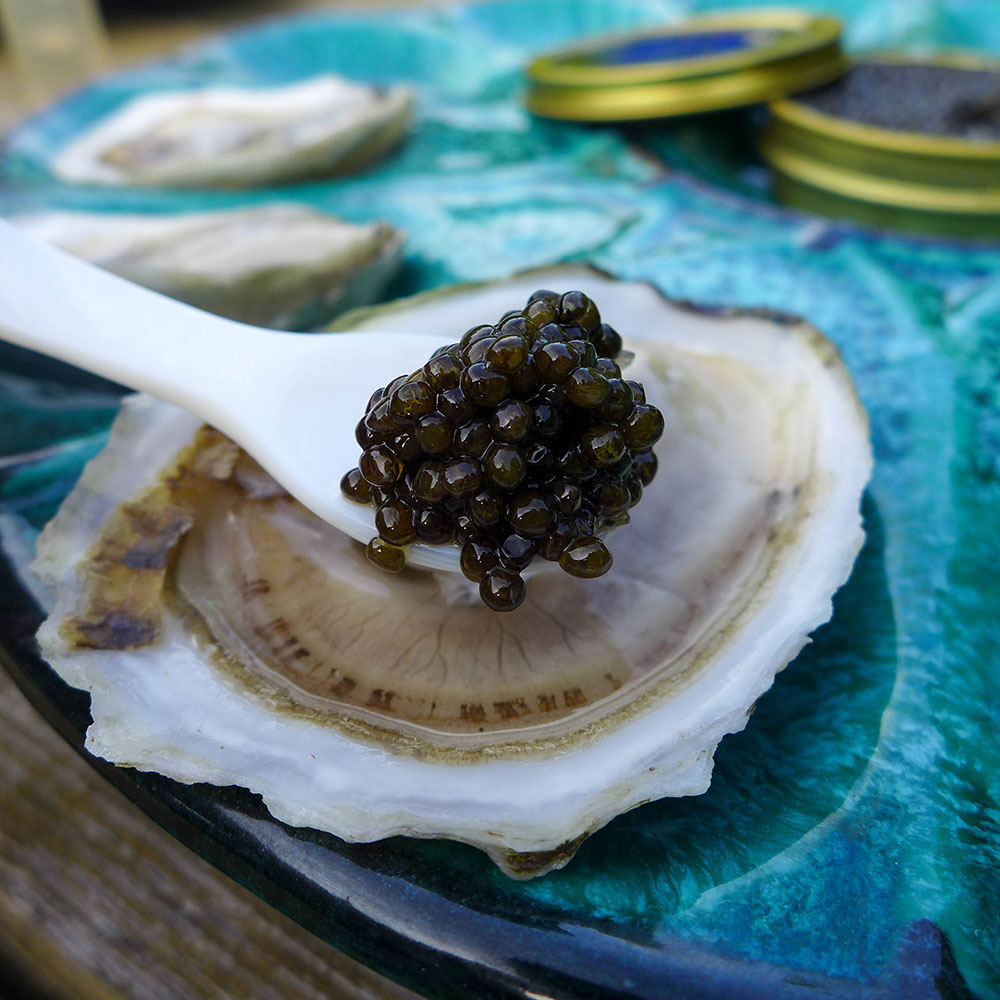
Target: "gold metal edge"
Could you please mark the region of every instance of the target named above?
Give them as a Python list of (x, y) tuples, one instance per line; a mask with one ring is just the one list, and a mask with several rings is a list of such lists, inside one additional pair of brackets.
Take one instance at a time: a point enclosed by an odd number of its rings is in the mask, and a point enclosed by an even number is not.
[[(777, 8), (748, 12), (706, 15), (664, 28), (610, 34), (537, 58), (526, 69), (528, 79), (539, 85), (565, 87), (597, 87), (640, 84), (733, 72), (804, 54), (839, 43), (841, 24), (836, 18), (814, 14), (796, 9)], [(769, 28), (788, 28), (789, 34), (763, 47), (733, 54), (664, 61), (629, 67), (574, 66), (563, 61), (574, 56), (583, 56), (625, 42), (668, 35), (681, 36), (707, 30), (721, 30), (725, 28), (738, 29)]]
[(1000, 214), (1000, 188), (948, 188), (874, 176), (833, 166), (788, 150), (765, 135), (759, 141), (761, 153), (771, 167), (797, 181), (853, 200), (908, 210), (967, 215), (985, 215)]
[(827, 53), (827, 59), (816, 63), (815, 56), (805, 64), (797, 60), (777, 66), (757, 67), (740, 74), (693, 78), (665, 83), (625, 87), (578, 90), (539, 88), (529, 91), (525, 99), (528, 110), (542, 117), (575, 121), (608, 122), (683, 115), (744, 106), (770, 100), (789, 91), (822, 85), (836, 78), (848, 67), (848, 60), (837, 47)]

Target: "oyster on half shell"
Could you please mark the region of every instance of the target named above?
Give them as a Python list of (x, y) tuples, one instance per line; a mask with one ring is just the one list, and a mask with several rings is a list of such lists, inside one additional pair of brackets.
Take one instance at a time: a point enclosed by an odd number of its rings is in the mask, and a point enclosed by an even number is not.
[(329, 74), (287, 86), (258, 89), (223, 87), (156, 93), (135, 97), (72, 140), (53, 160), (51, 170), (60, 180), (86, 184), (193, 187), (246, 187), (354, 172), (386, 153), (402, 139), (412, 110), (412, 93), (405, 87), (382, 89)]
[(259, 793), (276, 819), (366, 841), (398, 834), (456, 839), (481, 847), (511, 876), (530, 877), (566, 863), (584, 838), (616, 815), (654, 798), (702, 793), (709, 785), (715, 747), (726, 734), (742, 729), (755, 702), (831, 611), (831, 595), (846, 580), (862, 541), (858, 503), (872, 465), (866, 419), (835, 349), (810, 327), (796, 320), (752, 313), (715, 314), (668, 302), (648, 285), (619, 282), (588, 269), (565, 267), (486, 286), (461, 286), (354, 314), (342, 322), (351, 329), (437, 331), (445, 339), (524, 300), (538, 286), (582, 289), (637, 355), (630, 370), (666, 418), (658, 475), (615, 540), (615, 567), (597, 581), (544, 573), (519, 611), (495, 616), (465, 580), (418, 570), (390, 578), (365, 563), (358, 545), (303, 509), (227, 439), (171, 406), (137, 396), (126, 403), (110, 440), (40, 539), (36, 567), (56, 596), (39, 636), (45, 657), (69, 683), (91, 691), (93, 720), (86, 745), (103, 758), (185, 780), (238, 784)]
[(403, 236), (383, 222), (356, 225), (301, 205), (280, 204), (218, 212), (181, 214), (138, 214), (49, 211), (20, 216), (11, 221), (35, 236), (139, 284), (211, 312), (242, 322), (268, 327), (305, 329), (317, 327), (342, 311), (376, 301), (400, 265)]

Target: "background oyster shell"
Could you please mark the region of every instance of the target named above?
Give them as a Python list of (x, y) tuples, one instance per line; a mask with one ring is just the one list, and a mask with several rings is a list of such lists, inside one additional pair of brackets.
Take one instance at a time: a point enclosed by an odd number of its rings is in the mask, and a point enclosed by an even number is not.
[(173, 214), (140, 214), (52, 211), (20, 216), (12, 220), (29, 233), (141, 285), (231, 319), (267, 327), (291, 329), (312, 329), (347, 309), (376, 301), (399, 267), (404, 237), (385, 222), (356, 225), (298, 204), (277, 204), (220, 212)]
[(755, 701), (830, 612), (832, 592), (846, 579), (863, 537), (857, 507), (871, 464), (865, 417), (834, 349), (806, 324), (765, 315), (709, 315), (667, 302), (648, 286), (620, 283), (587, 270), (562, 269), (490, 286), (444, 290), (345, 319), (353, 328), (456, 332), (521, 302), (537, 285), (583, 288), (637, 353), (631, 370), (667, 417), (658, 477), (615, 540), (616, 568), (598, 581), (539, 580), (526, 606), (510, 616), (491, 616), (453, 579), (423, 573), (388, 579), (361, 560), (354, 544), (300, 508), (228, 441), (172, 407), (137, 397), (126, 406), (105, 452), (94, 461), (40, 542), (37, 570), (57, 592), (56, 607), (39, 634), (45, 656), (66, 680), (93, 693), (89, 749), (103, 757), (184, 780), (240, 784), (260, 793), (276, 818), (362, 841), (398, 834), (458, 839), (482, 847), (511, 875), (524, 878), (566, 863), (583, 838), (623, 810), (661, 796), (696, 794), (708, 786), (717, 741), (744, 726)]
[(354, 172), (387, 152), (402, 139), (412, 108), (411, 92), (401, 87), (384, 90), (329, 74), (282, 87), (250, 89), (227, 87), (150, 94), (134, 98), (73, 140), (53, 161), (52, 174), (64, 181), (89, 184), (190, 187), (243, 187)]

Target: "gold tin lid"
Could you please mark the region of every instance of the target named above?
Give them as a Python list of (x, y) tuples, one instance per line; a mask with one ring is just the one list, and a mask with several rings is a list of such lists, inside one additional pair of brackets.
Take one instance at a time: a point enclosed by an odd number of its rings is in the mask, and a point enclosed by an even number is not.
[[(852, 119), (848, 114), (832, 114), (811, 106), (807, 97), (773, 101), (771, 122), (759, 138), (762, 155), (773, 170), (777, 198), (788, 205), (824, 214), (847, 217), (870, 224), (954, 235), (1000, 238), (1000, 141), (889, 128)], [(885, 52), (860, 60), (856, 66), (914, 66), (990, 72), (997, 75), (996, 93), (1000, 96), (1000, 63), (965, 53), (943, 53), (927, 59)]]
[(609, 122), (668, 117), (749, 105), (829, 82), (844, 71), (848, 65), (840, 49), (840, 21), (797, 10), (759, 10), (695, 18), (671, 27), (603, 37), (541, 57), (528, 66), (527, 108), (542, 117), (576, 121)]

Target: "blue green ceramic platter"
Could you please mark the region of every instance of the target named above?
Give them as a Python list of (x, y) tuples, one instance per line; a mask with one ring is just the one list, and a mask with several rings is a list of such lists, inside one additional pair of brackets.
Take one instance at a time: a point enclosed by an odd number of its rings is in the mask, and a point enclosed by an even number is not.
[[(622, 277), (650, 280), (670, 295), (719, 306), (763, 306), (803, 315), (838, 343), (871, 416), (877, 468), (863, 506), (868, 538), (851, 580), (836, 597), (834, 616), (762, 700), (745, 731), (722, 742), (711, 789), (701, 797), (653, 803), (619, 818), (587, 842), (569, 868), (525, 884), (508, 881), (477, 851), (459, 845), (401, 839), (365, 846), (275, 823), (245, 791), (190, 786), (93, 762), (168, 829), (316, 933), (382, 972), (433, 997), (1000, 997), (1000, 816), (998, 646), (1000, 538), (1000, 247), (900, 238), (782, 211), (767, 203), (758, 169), (737, 140), (746, 119), (711, 119), (627, 132), (529, 120), (519, 105), (520, 67), (531, 54), (588, 34), (654, 23), (712, 5), (632, 0), (513, 0), (498, 4), (307, 17), (262, 23), (89, 87), (29, 122), (8, 139), (1, 164), (0, 213), (55, 207), (175, 211), (293, 199), (361, 220), (385, 218), (409, 232), (408, 252), (396, 294), (566, 260), (589, 260)], [(420, 111), (410, 141), (382, 164), (357, 177), (272, 190), (226, 193), (73, 189), (53, 184), (46, 166), (62, 143), (132, 94), (165, 88), (285, 82), (332, 69), (360, 79), (412, 83)], [(100, 443), (117, 404), (114, 388), (6, 347), (0, 360), (0, 501), (8, 562), (22, 552)], [(844, 16), (849, 46), (979, 46), (1000, 55), (1000, 25), (993, 2), (859, 1), (812, 7)], [(3, 661), (60, 731), (79, 745), (88, 719), (87, 696), (66, 688), (37, 658), (32, 638), (40, 611), (5, 565), (0, 586)]]

